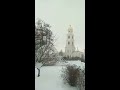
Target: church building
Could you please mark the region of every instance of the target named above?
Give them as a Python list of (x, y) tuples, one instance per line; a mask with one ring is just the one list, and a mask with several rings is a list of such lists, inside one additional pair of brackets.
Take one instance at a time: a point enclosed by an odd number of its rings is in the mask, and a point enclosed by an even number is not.
[(68, 31), (66, 43), (64, 56), (67, 57), (71, 58), (72, 57), (80, 57), (81, 58), (83, 54), (83, 52), (80, 52), (77, 47), (77, 51), (74, 44), (74, 40), (73, 27), (72, 29), (71, 24), (68, 29)]

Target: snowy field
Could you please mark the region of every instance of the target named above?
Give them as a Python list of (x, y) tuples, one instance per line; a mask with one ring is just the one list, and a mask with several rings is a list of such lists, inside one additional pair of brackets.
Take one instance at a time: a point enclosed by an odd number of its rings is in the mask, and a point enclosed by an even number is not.
[(62, 63), (62, 65), (59, 63), (58, 62), (56, 66), (46, 66), (42, 67), (40, 73), (40, 77), (37, 77), (37, 69), (35, 72), (35, 90), (77, 90), (77, 88), (76, 87), (72, 87), (68, 85), (63, 83), (63, 81), (61, 77), (62, 71), (61, 73), (62, 67), (64, 68), (66, 64), (75, 64), (79, 66), (81, 66), (82, 70), (83, 69), (85, 68), (85, 64), (79, 61), (70, 61), (67, 63)]

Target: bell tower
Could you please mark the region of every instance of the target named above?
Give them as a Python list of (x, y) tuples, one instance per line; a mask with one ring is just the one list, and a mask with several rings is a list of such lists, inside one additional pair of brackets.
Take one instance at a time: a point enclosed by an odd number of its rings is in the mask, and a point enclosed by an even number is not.
[(66, 41), (65, 54), (66, 57), (72, 57), (72, 53), (75, 51), (74, 40), (73, 27), (72, 29), (71, 24), (68, 29), (67, 40)]

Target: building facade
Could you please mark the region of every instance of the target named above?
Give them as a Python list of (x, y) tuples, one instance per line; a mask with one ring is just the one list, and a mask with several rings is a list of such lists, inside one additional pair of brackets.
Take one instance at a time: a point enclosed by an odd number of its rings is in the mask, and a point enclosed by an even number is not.
[(66, 43), (64, 56), (67, 57), (71, 58), (74, 57), (80, 57), (81, 58), (83, 54), (83, 52), (80, 52), (77, 48), (77, 51), (74, 44), (74, 40), (73, 27), (72, 29), (71, 24), (68, 29), (68, 31)]

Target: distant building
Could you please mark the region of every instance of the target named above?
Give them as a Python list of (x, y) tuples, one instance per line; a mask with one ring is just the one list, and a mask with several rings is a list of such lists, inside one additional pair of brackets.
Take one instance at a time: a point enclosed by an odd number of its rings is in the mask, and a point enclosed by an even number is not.
[(67, 57), (71, 58), (74, 57), (78, 57), (82, 58), (84, 53), (84, 52), (79, 51), (77, 47), (77, 50), (74, 49), (76, 49), (74, 45), (74, 40), (73, 27), (72, 29), (71, 24), (68, 29), (68, 31), (66, 43), (64, 56)]
[(64, 52), (61, 50), (59, 53), (60, 56), (64, 56)]
[(80, 52), (77, 48), (77, 51), (75, 51), (72, 53), (72, 57), (80, 57), (81, 58), (83, 54), (83, 52)]

